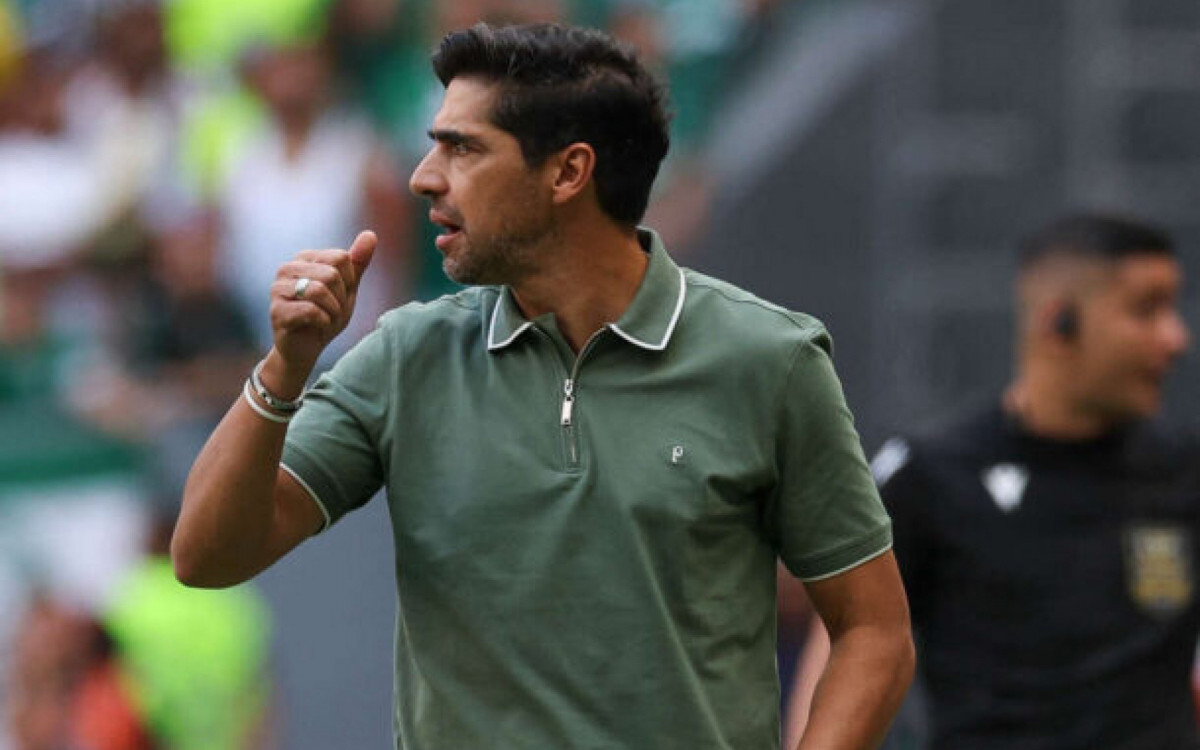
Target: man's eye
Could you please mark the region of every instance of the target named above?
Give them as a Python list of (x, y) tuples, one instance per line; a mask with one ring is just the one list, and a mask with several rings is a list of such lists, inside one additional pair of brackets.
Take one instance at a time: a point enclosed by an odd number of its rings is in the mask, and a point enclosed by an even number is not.
[(470, 153), (471, 151), (470, 147), (464, 143), (456, 143), (451, 146), (452, 153), (457, 156), (464, 156)]

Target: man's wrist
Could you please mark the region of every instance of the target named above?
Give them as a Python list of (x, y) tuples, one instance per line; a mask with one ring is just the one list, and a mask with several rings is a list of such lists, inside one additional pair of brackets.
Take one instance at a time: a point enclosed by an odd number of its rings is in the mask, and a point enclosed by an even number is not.
[(312, 365), (306, 366), (289, 365), (274, 347), (257, 367), (259, 378), (262, 385), (276, 398), (286, 401), (293, 401), (299, 399), (302, 395), (312, 370)]

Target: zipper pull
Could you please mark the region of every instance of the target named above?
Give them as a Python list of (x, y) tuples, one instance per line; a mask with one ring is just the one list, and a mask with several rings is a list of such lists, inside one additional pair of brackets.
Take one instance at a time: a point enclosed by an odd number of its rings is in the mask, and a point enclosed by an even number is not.
[(565, 427), (571, 426), (574, 400), (574, 381), (569, 378), (564, 381), (563, 389), (564, 393), (561, 415), (561, 425)]

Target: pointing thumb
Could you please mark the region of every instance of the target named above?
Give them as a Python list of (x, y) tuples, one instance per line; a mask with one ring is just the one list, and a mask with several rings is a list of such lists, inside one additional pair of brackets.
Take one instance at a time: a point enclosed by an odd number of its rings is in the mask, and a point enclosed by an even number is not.
[(348, 250), (351, 262), (355, 270), (355, 284), (359, 281), (369, 265), (378, 244), (378, 239), (374, 232), (367, 230), (359, 233)]

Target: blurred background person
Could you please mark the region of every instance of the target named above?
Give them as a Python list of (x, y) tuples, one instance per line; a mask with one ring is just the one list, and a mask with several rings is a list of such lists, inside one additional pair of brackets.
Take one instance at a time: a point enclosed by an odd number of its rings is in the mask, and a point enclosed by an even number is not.
[[(339, 89), (362, 110), (385, 141), (397, 147), (403, 156), (410, 149), (404, 145), (416, 135), (423, 136), (427, 125), (424, 119), (428, 89), (425, 72), (428, 65), (428, 48), (432, 45), (430, 15), (439, 11), (430, 4), (416, 0), (330, 0), (327, 37), (329, 52), (334, 64)], [(460, 3), (439, 3), (438, 8), (461, 8)], [(424, 147), (424, 141), (417, 138), (416, 148)]]
[(65, 607), (50, 598), (37, 597), (26, 610), (13, 637), (14, 656), (2, 675), (8, 691), (2, 723), (13, 750), (256, 750), (278, 747), (274, 721), (273, 684), (269, 668), (270, 621), (263, 602), (252, 587), (200, 592), (185, 588), (176, 581), (167, 551), (175, 513), (163, 509), (156, 518), (145, 560), (134, 567), (103, 611), (90, 615)]
[[(144, 561), (125, 579), (101, 620), (105, 635), (112, 643), (111, 669), (117, 677), (124, 700), (150, 746), (158, 750), (271, 750), (282, 747), (277, 724), (274, 676), (271, 664), (271, 619), (265, 601), (252, 585), (216, 591), (199, 591), (186, 588), (176, 580), (169, 556), (170, 537), (176, 518), (174, 497), (158, 507)], [(89, 723), (102, 721), (105, 704), (84, 691), (75, 714), (78, 734), (98, 734)], [(139, 750), (124, 739), (104, 746), (84, 745), (80, 750)]]
[(15, 657), (7, 666), (3, 676), (12, 694), (4, 706), (3, 725), (14, 750), (61, 750), (65, 748), (95, 750), (149, 750), (153, 747), (111, 662), (109, 644), (95, 620), (66, 610), (47, 599), (38, 599), (25, 613), (14, 639)]
[[(335, 106), (331, 63), (325, 46), (315, 41), (248, 51), (244, 65), (251, 88), (260, 96), (270, 114), (237, 150), (216, 198), (226, 225), (221, 257), (226, 283), (255, 323), (256, 343), (263, 349), (270, 344), (268, 301), (263, 295), (291, 247), (338, 247), (360, 226), (390, 228), (405, 209), (397, 167), (362, 115)], [(375, 318), (406, 291), (389, 282), (397, 277), (396, 242), (401, 239), (393, 233), (383, 235), (386, 243), (380, 257), (385, 272), (365, 284), (359, 294), (367, 322), (356, 325), (334, 347), (332, 355), (343, 351), (374, 325)]]
[(1087, 213), (1054, 221), (1024, 243), (1016, 286), (1017, 336), (1014, 378), (1003, 394), (946, 424), (887, 442), (872, 464), (895, 527), (895, 548), (909, 595), (931, 716), (931, 747), (939, 750), (985, 748), (1200, 748), (1190, 678), (1200, 621), (1200, 549), (1200, 440), (1151, 421), (1161, 409), (1164, 378), (1190, 341), (1178, 307), (1184, 274), (1167, 233), (1136, 220)]
[(64, 94), (76, 64), (61, 51), (45, 48), (24, 50), (0, 97), (0, 198), (6, 210), (0, 214), (0, 255), (7, 267), (46, 268), (67, 263), (110, 219), (104, 185), (95, 154), (69, 131)]
[(63, 115), (67, 132), (91, 154), (102, 190), (106, 223), (104, 236), (94, 241), (90, 252), (116, 260), (139, 252), (152, 224), (173, 212), (180, 197), (173, 171), (177, 166), (178, 134), (186, 97), (182, 82), (167, 61), (161, 6), (154, 0), (123, 0), (101, 6), (95, 22), (94, 52), (80, 63), (63, 93)]

